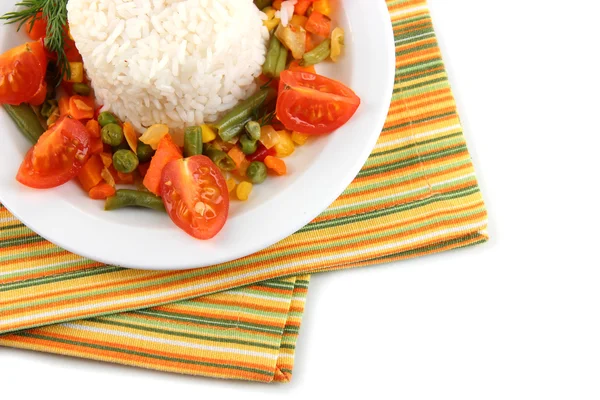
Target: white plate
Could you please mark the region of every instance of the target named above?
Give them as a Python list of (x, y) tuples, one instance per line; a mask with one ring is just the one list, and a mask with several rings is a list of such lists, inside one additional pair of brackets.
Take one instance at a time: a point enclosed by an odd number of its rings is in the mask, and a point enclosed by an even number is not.
[[(229, 219), (223, 230), (213, 239), (208, 241), (195, 240), (176, 227), (167, 216), (157, 212), (133, 209), (105, 212), (102, 202), (90, 200), (77, 184), (69, 183), (55, 189), (40, 191), (21, 186), (14, 178), (29, 145), (5, 111), (0, 111), (0, 202), (27, 226), (51, 242), (69, 251), (103, 263), (141, 269), (183, 269), (207, 266), (240, 258), (263, 249), (296, 232), (326, 209), (351, 182), (365, 162), (376, 142), (386, 117), (393, 88), (395, 58), (393, 36), (389, 15), (384, 1), (354, 0), (344, 2), (340, 14), (333, 20), (346, 29), (347, 51), (339, 64), (324, 65), (318, 72), (343, 82), (354, 90), (362, 100), (361, 106), (350, 122), (333, 134), (313, 141), (308, 145), (298, 148), (294, 155), (286, 159), (289, 173), (286, 177), (268, 179), (264, 184), (256, 187), (247, 203), (233, 202)], [(0, 28), (0, 52), (25, 41), (25, 34), (15, 34), (15, 26), (3, 24)], [(1, 15), (14, 8), (4, 0), (0, 6)]]

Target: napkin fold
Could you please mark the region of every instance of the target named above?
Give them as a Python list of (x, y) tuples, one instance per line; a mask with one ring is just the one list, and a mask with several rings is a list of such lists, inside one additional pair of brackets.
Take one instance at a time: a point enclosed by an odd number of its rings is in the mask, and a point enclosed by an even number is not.
[(221, 265), (189, 271), (135, 271), (97, 263), (67, 252), (36, 235), (0, 205), (0, 345), (36, 350), (180, 373), (261, 381), (290, 381), (293, 364), (293, 356), (310, 273), (378, 264), (481, 243), (487, 240), (487, 217), (425, 0), (387, 0), (395, 36), (397, 59), (394, 92), (388, 117), (378, 142), (362, 170), (345, 192), (322, 214), (299, 232), (261, 252)]

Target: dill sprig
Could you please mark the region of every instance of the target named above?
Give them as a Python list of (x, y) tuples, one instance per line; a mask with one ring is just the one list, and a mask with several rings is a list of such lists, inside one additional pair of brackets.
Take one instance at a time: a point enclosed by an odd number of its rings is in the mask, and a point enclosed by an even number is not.
[(14, 23), (18, 23), (17, 30), (20, 30), (29, 20), (29, 29), (31, 30), (35, 22), (42, 18), (47, 19), (47, 28), (46, 32), (45, 45), (48, 50), (57, 54), (57, 62), (59, 77), (58, 82), (64, 76), (70, 77), (70, 68), (66, 53), (65, 44), (65, 37), (66, 33), (64, 28), (67, 24), (67, 0), (23, 0), (15, 5), (20, 8), (16, 11), (7, 13), (0, 18), (10, 24)]

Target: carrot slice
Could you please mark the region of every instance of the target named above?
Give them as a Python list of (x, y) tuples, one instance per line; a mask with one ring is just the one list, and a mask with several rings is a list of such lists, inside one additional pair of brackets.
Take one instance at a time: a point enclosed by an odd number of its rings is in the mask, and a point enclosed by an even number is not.
[(103, 152), (104, 150), (104, 145), (101, 139), (97, 138), (92, 138), (90, 141), (90, 150), (92, 154), (98, 154)]
[(286, 174), (287, 172), (287, 167), (285, 161), (279, 158), (272, 156), (267, 156), (264, 161), (266, 166), (271, 170), (276, 173), (276, 174), (281, 176)]
[(107, 152), (103, 152), (98, 155), (100, 156), (103, 163), (106, 168), (110, 167), (112, 165), (113, 159), (111, 154)]
[(159, 195), (162, 172), (164, 168), (169, 162), (182, 158), (182, 153), (180, 149), (172, 140), (171, 136), (167, 134), (160, 141), (156, 152), (151, 161), (150, 166), (143, 181), (144, 186), (154, 194)]
[(58, 102), (60, 115), (62, 117), (70, 114), (70, 112), (69, 97), (63, 96), (61, 97), (60, 97)]
[(313, 0), (298, 0), (295, 6), (294, 13), (300, 15), (305, 15), (307, 11), (311, 4), (312, 4)]
[(96, 120), (92, 119), (91, 119), (86, 123), (86, 127), (92, 137), (96, 138), (100, 138), (101, 136), (101, 129), (100, 125)]
[(307, 21), (305, 28), (307, 32), (310, 32), (323, 37), (329, 37), (331, 29), (331, 19), (325, 15), (317, 11), (313, 10), (313, 11)]
[(242, 151), (238, 146), (234, 146), (229, 150), (228, 154), (235, 163), (237, 168), (239, 168), (244, 160), (246, 160), (245, 155)]
[(89, 159), (83, 167), (78, 175), (78, 179), (85, 191), (88, 192), (94, 187), (98, 185), (102, 180), (102, 172), (104, 165), (99, 155), (93, 154)]
[(94, 100), (90, 98), (77, 95), (73, 95), (69, 100), (69, 111), (71, 116), (75, 119), (80, 120), (84, 120), (93, 118), (95, 110)]
[(114, 187), (107, 183), (102, 183), (90, 189), (89, 194), (90, 198), (97, 200), (103, 200), (116, 194), (116, 191)]
[(122, 173), (118, 171), (117, 172), (117, 177), (118, 175), (117, 183), (120, 184), (133, 184), (134, 182), (134, 177), (133, 173)]

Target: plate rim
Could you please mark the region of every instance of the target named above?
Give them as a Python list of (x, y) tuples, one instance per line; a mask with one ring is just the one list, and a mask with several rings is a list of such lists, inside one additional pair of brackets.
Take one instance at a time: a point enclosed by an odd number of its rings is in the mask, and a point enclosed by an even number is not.
[[(0, 203), (22, 223), (37, 234), (57, 246), (72, 253), (100, 263), (120, 266), (131, 269), (165, 271), (176, 270), (185, 270), (208, 267), (240, 259), (260, 251), (290, 236), (308, 224), (329, 207), (343, 192), (361, 170), (372, 151), (379, 137), (388, 115), (389, 107), (383, 107), (376, 111), (377, 115), (372, 117), (371, 122), (379, 134), (372, 134), (368, 143), (366, 143), (360, 157), (360, 163), (356, 162), (353, 169), (348, 169), (343, 177), (338, 178), (345, 184), (339, 186), (339, 190), (332, 190), (330, 194), (319, 200), (319, 207), (314, 207), (315, 212), (307, 213), (294, 224), (290, 224), (286, 229), (282, 229), (272, 240), (265, 240), (257, 244), (243, 254), (211, 261), (203, 265), (199, 264), (197, 260), (191, 260), (187, 262), (178, 262), (171, 265), (145, 263), (142, 265), (134, 260), (130, 262), (126, 260), (115, 263), (114, 259), (95, 253), (91, 254), (85, 249), (80, 249), (72, 246), (68, 240), (63, 240), (60, 235), (50, 234), (48, 229), (32, 226), (27, 222), (28, 218), (23, 218), (18, 211), (2, 200), (4, 196), (0, 192)], [(385, 19), (383, 26), (385, 32), (381, 46), (389, 63), (387, 68), (386, 85), (384, 92), (383, 104), (390, 104), (393, 94), (395, 67), (395, 47), (393, 29), (389, 12), (385, 2), (378, 2), (379, 11)]]

